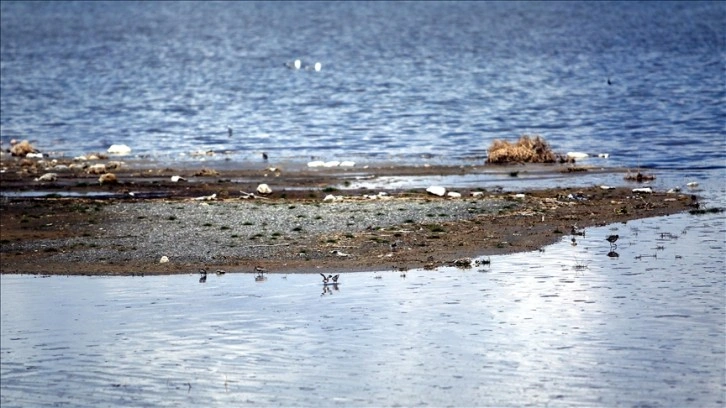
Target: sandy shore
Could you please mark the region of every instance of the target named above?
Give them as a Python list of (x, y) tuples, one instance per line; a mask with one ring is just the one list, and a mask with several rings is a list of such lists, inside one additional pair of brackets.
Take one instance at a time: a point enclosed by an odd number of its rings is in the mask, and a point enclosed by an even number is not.
[[(433, 268), (471, 257), (536, 250), (571, 235), (574, 229), (587, 232), (587, 227), (675, 213), (691, 209), (693, 196), (660, 192), (639, 195), (631, 190), (643, 186), (629, 183), (607, 190), (596, 186), (584, 188), (553, 188), (517, 192), (472, 188), (455, 189), (462, 198), (439, 197), (426, 192), (424, 188), (375, 190), (348, 187), (360, 180), (394, 176), (444, 176), (496, 171), (513, 173), (511, 167), (394, 166), (342, 169), (297, 169), (292, 171), (266, 167), (236, 169), (186, 168), (154, 168), (153, 163), (127, 164), (112, 170), (119, 182), (99, 186), (98, 174), (58, 167), (55, 181), (34, 181), (52, 169), (24, 159), (3, 157), (0, 211), (2, 273), (85, 274), (148, 274), (193, 273), (201, 268), (252, 273), (257, 265), (273, 272), (359, 271), (416, 268)], [(518, 166), (516, 171), (565, 172), (577, 177), (589, 169), (555, 165), (547, 167)], [(269, 195), (243, 198), (265, 182), (274, 190)], [(172, 175), (183, 176), (187, 181), (171, 182)], [(323, 200), (331, 194), (336, 200)]]

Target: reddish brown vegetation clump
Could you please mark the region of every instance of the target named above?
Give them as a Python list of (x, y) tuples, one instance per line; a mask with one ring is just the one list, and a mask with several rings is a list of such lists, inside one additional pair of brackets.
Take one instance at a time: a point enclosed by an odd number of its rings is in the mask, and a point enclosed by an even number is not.
[(498, 139), (493, 141), (488, 151), (488, 156), (487, 163), (499, 164), (510, 163), (552, 163), (556, 162), (557, 158), (546, 141), (541, 136), (537, 135), (532, 136), (524, 135), (514, 144)]

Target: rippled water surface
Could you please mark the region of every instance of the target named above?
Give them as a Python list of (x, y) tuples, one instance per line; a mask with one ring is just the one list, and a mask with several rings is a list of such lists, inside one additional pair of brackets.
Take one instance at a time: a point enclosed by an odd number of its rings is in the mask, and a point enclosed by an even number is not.
[[(226, 150), (234, 166), (269, 153), (271, 162), (306, 162), (309, 158), (407, 162), (480, 163), (491, 140), (537, 131), (559, 151), (609, 152), (611, 157), (596, 164), (658, 167), (654, 188), (665, 189), (695, 181), (706, 208), (726, 206), (725, 86), (724, 81), (726, 3), (307, 2), (133, 3), (6, 2), (0, 3), (0, 139), (29, 138), (42, 149), (66, 156), (104, 150), (113, 143), (126, 143), (136, 156), (186, 161), (191, 151)], [(193, 275), (145, 277), (82, 277), (0, 276), (0, 404), (4, 407), (49, 406), (554, 406), (723, 407), (726, 402), (726, 221), (723, 213), (696, 215), (683, 214), (588, 229), (573, 247), (570, 236), (540, 252), (486, 258), (490, 264), (470, 269), (342, 274), (340, 286), (324, 289), (318, 275), (272, 274), (262, 283), (247, 274), (211, 275), (204, 285)], [(562, 185), (623, 184), (621, 175), (596, 174), (583, 179), (542, 178), (523, 171), (518, 178), (474, 175), (446, 178), (447, 187), (501, 185), (508, 189)], [(423, 187), (440, 179), (380, 178), (370, 188)], [(324, 64), (321, 72), (288, 69), (283, 64), (297, 59)], [(618, 233), (617, 248), (611, 248), (604, 237)]]
[[(726, 344), (724, 292), (726, 218), (721, 214), (695, 216), (684, 214), (589, 229), (574, 247), (568, 237), (541, 252), (484, 258), (492, 263), (469, 269), (443, 268), (433, 271), (342, 273), (338, 287), (322, 286), (319, 275), (270, 274), (266, 281), (256, 282), (252, 274), (211, 275), (203, 285), (195, 275), (140, 277), (81, 277), (1, 276), (1, 403), (3, 407), (74, 405), (193, 406), (199, 405), (240, 406), (447, 406), (720, 406), (724, 405)], [(611, 248), (604, 236), (619, 233), (618, 248)]]
[[(289, 2), (3, 2), (0, 6), (1, 101), (0, 135), (6, 147), (11, 138), (29, 138), (45, 151), (71, 155), (105, 150), (114, 142), (130, 145), (133, 154), (163, 160), (187, 160), (190, 153), (211, 150), (229, 152), (215, 157), (241, 163), (259, 160), (264, 150), (274, 163), (305, 162), (312, 157), (328, 160), (482, 163), (492, 139), (514, 139), (524, 133), (542, 133), (556, 151), (610, 152), (609, 164), (677, 168), (724, 168), (724, 126), (726, 91), (724, 80), (726, 2)], [(296, 59), (302, 59), (301, 71), (284, 67)], [(303, 68), (321, 62), (321, 72)]]

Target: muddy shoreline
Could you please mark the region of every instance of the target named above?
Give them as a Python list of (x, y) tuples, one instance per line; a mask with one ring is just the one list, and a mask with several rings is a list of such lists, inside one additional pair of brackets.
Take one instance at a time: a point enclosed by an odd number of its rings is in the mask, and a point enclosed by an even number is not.
[[(194, 273), (202, 268), (252, 274), (258, 265), (273, 273), (316, 273), (421, 268), (436, 268), (466, 258), (535, 250), (593, 226), (677, 213), (693, 208), (692, 195), (660, 192), (634, 194), (633, 189), (644, 186), (625, 182), (616, 188), (552, 188), (511, 192), (501, 188), (453, 188), (462, 198), (437, 197), (420, 188), (371, 189), (355, 188), (356, 182), (391, 176), (440, 176), (497, 172), (515, 177), (518, 172), (565, 173), (573, 177), (595, 171), (620, 172), (625, 171), (559, 165), (543, 166), (388, 166), (342, 169), (282, 169), (270, 166), (221, 167), (154, 168), (153, 163), (125, 165), (112, 170), (118, 182), (99, 185), (99, 175), (84, 169), (57, 168), (55, 181), (35, 181), (53, 168), (37, 161), (5, 157), (2, 162), (0, 190), (1, 271), (7, 273), (82, 275), (134, 275)], [(261, 182), (270, 185), (272, 193), (264, 195), (255, 192)], [(183, 181), (170, 181), (177, 174)], [(159, 263), (164, 255), (170, 262)]]

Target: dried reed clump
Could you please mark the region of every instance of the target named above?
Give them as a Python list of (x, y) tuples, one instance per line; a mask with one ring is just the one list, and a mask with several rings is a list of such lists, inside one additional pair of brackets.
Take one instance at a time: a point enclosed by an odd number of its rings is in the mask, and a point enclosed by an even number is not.
[(552, 151), (548, 143), (539, 135), (524, 135), (514, 144), (498, 139), (493, 141), (488, 151), (488, 156), (487, 163), (503, 164), (504, 163), (552, 163), (556, 161), (556, 156)]

